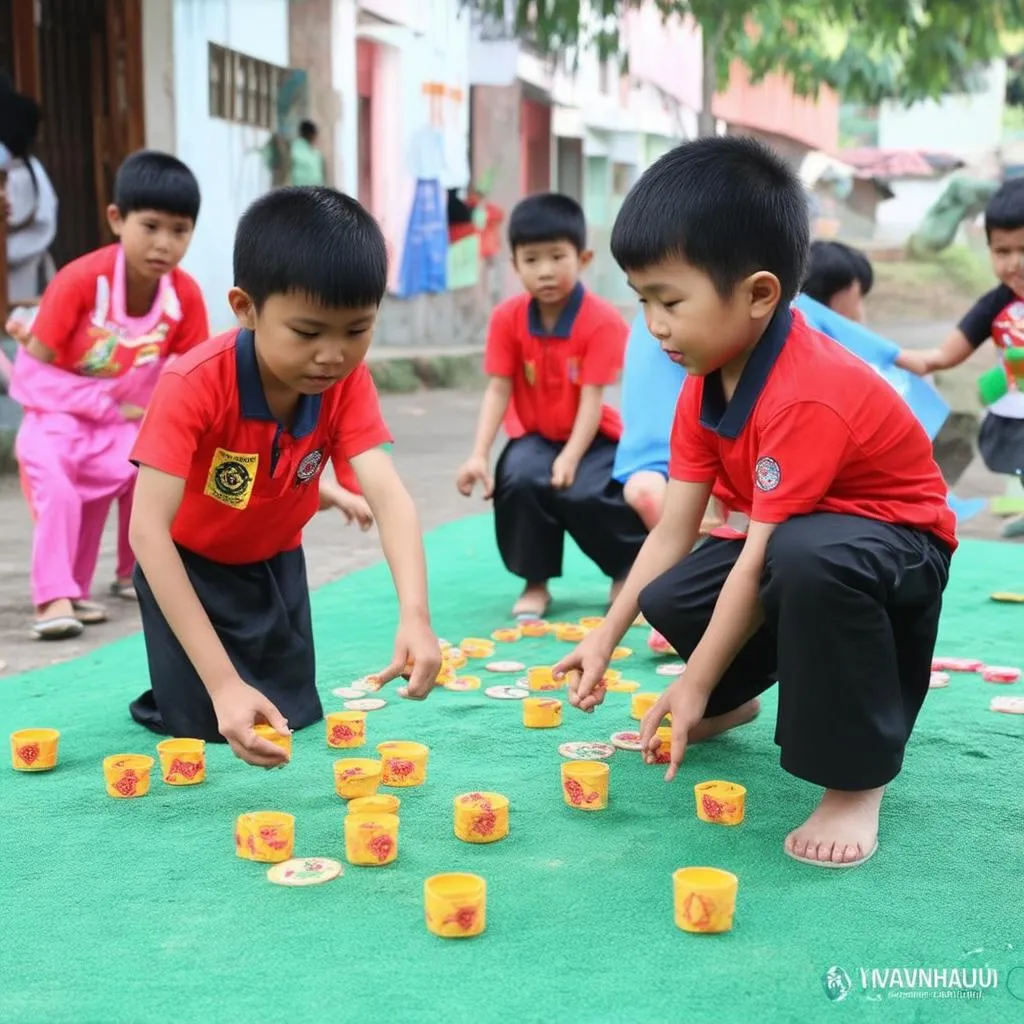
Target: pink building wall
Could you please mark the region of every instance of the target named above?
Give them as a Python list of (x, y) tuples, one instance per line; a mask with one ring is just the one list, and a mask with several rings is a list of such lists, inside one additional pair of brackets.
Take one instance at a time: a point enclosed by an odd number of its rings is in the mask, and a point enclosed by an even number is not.
[(629, 74), (631, 78), (647, 81), (657, 86), (692, 110), (699, 110), (701, 105), (701, 84), (702, 50), (700, 33), (692, 21), (673, 17), (666, 23), (653, 5), (649, 4), (638, 10), (634, 9), (627, 13), (625, 23), (626, 46), (629, 60)]

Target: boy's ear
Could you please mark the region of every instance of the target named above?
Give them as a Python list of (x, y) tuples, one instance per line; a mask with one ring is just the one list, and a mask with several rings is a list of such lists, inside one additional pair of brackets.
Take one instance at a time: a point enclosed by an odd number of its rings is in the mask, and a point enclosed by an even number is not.
[(109, 204), (106, 211), (108, 226), (115, 237), (119, 237), (123, 228), (124, 221), (116, 204)]
[(591, 250), (582, 250), (579, 254), (579, 265), (581, 270), (586, 268), (592, 261), (595, 253)]
[(751, 319), (762, 319), (770, 316), (779, 304), (781, 297), (781, 284), (775, 275), (767, 271), (759, 271), (747, 278), (745, 283), (750, 305), (749, 314)]
[(256, 323), (256, 312), (254, 303), (248, 293), (237, 287), (232, 287), (228, 294), (228, 302), (240, 325), (244, 328), (255, 331)]

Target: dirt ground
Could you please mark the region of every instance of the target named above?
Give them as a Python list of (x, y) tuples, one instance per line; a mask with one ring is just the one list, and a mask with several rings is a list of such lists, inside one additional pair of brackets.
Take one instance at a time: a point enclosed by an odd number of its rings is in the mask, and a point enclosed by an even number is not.
[[(458, 466), (469, 450), (480, 396), (474, 392), (441, 390), (383, 397), (384, 414), (396, 438), (395, 456), (398, 466), (418, 505), (424, 530), (486, 508), (479, 499), (464, 500), (455, 490), (453, 480)], [(88, 628), (78, 640), (47, 644), (33, 640), (29, 630), (33, 611), (28, 595), (28, 566), (32, 532), (30, 519), (15, 477), (0, 477), (0, 659), (7, 663), (3, 673), (8, 675), (77, 657), (139, 628), (135, 604), (112, 599), (109, 603), (109, 622)], [(323, 512), (308, 528), (305, 541), (311, 586), (317, 587), (377, 560), (380, 556), (376, 533), (361, 534), (353, 527), (346, 528), (338, 516)], [(956, 487), (958, 497), (990, 496), (1003, 492), (1003, 482), (988, 474), (977, 458)], [(882, 333), (905, 345), (930, 345), (941, 339), (949, 325), (920, 323), (890, 328)], [(98, 594), (113, 577), (115, 537), (113, 515), (104, 540), (96, 587)], [(998, 537), (999, 521), (985, 510), (964, 526), (963, 536)]]

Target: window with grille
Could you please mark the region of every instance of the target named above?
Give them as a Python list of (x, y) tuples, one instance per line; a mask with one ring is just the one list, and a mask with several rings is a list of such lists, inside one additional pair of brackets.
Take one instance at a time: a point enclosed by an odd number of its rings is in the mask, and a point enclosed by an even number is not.
[(278, 92), (290, 70), (210, 42), (209, 47), (209, 115), (235, 123), (268, 130), (276, 130), (278, 115), (277, 110)]

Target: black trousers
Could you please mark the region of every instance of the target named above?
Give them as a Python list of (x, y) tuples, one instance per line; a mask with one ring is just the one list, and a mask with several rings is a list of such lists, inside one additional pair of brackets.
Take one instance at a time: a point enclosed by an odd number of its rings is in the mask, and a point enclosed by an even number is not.
[[(179, 547), (188, 576), (239, 676), (270, 699), (295, 730), (322, 720), (323, 713), (315, 682), (315, 665), (309, 593), (303, 549), (283, 552), (266, 561), (242, 565), (216, 563)], [(133, 578), (140, 608), (152, 688), (130, 704), (131, 717), (154, 732), (223, 743), (209, 694), (160, 610), (145, 575), (137, 565)]]
[[(857, 517), (822, 513), (794, 518), (778, 526), (769, 541), (761, 591), (765, 623), (738, 654), (712, 694), (705, 714), (710, 718), (732, 710), (780, 682), (775, 742), (781, 747), (781, 767), (798, 777), (825, 788), (854, 791), (884, 786), (900, 772), (907, 741), (928, 690), (931, 665), (950, 558), (949, 550), (931, 534)], [(711, 538), (641, 592), (640, 606), (649, 623), (669, 639), (682, 658), (689, 656), (705, 632), (724, 580), (737, 559), (743, 542)]]
[(617, 444), (600, 434), (579, 463), (573, 485), (562, 491), (551, 486), (552, 465), (564, 445), (531, 433), (507, 443), (497, 463), (494, 503), (497, 541), (502, 560), (509, 571), (527, 581), (538, 582), (562, 576), (564, 534), (568, 533), (580, 548), (611, 580), (624, 579), (648, 534), (642, 522), (625, 501), (621, 485), (611, 477)]

